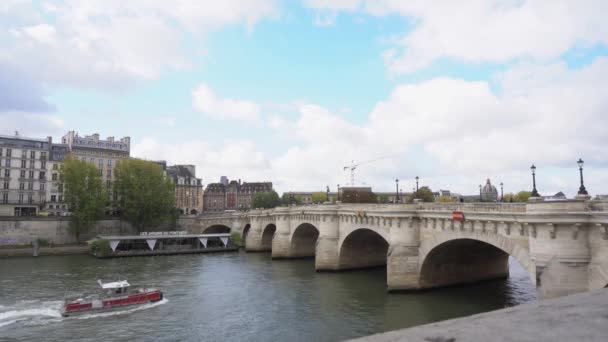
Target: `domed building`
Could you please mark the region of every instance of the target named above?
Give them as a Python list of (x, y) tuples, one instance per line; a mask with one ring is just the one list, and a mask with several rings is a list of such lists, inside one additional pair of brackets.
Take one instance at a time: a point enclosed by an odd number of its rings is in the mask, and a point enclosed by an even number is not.
[(495, 186), (492, 185), (489, 178), (488, 177), (486, 184), (482, 187), (481, 192), (481, 197), (482, 201), (494, 202), (498, 200), (498, 192)]

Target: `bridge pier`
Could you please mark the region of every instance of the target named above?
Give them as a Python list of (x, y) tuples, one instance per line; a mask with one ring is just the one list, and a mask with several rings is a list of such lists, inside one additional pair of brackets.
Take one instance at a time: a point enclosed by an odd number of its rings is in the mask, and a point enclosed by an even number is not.
[(320, 223), (320, 233), (316, 244), (315, 257), (315, 271), (335, 271), (340, 269), (339, 260), (339, 217), (335, 214), (328, 217), (326, 221)]
[(282, 208), (278, 208), (275, 210), (280, 211), (276, 217), (276, 229), (274, 237), (272, 241), (272, 250), (271, 257), (274, 259), (289, 258), (291, 255), (290, 237), (291, 231), (291, 222), (288, 215), (279, 215)]
[(262, 237), (264, 226), (262, 220), (258, 218), (252, 218), (251, 223), (251, 227), (246, 237), (246, 252), (257, 252), (266, 251), (262, 243)]
[(419, 251), (420, 229), (420, 220), (413, 217), (409, 219), (397, 219), (397, 224), (392, 226), (390, 230), (391, 242), (387, 256), (387, 287), (388, 291), (414, 290), (419, 289), (419, 279), (420, 275), (419, 268)]

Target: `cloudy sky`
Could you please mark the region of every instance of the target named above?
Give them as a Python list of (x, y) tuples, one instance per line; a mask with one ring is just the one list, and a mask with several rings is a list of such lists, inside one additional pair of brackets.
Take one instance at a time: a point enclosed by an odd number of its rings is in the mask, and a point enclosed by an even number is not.
[(577, 158), (586, 160), (586, 185), (591, 194), (608, 193), (608, 19), (608, 0), (473, 0), (467, 1), (337, 0), (282, 1), (276, 0), (56, 0), (0, 0), (0, 133), (59, 138), (67, 130), (106, 136), (132, 136), (132, 156), (195, 164), (204, 183), (216, 182), (221, 175), (252, 181), (273, 181), (277, 190), (317, 190), (349, 183), (349, 172), (342, 169), (352, 161), (365, 163), (356, 171), (356, 182), (383, 191), (393, 190), (396, 177), (405, 191), (410, 191), (418, 174), (423, 185), (474, 195), (488, 176), (494, 183), (505, 182), (505, 193), (531, 188), (530, 164), (538, 166), (538, 188), (542, 195), (562, 191), (574, 196), (578, 187)]

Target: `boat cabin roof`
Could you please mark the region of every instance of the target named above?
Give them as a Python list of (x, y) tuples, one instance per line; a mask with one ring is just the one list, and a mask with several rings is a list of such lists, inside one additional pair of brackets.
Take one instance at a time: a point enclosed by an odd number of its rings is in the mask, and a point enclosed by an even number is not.
[(101, 280), (98, 280), (98, 282), (102, 289), (112, 289), (125, 288), (130, 286), (130, 284), (125, 280), (107, 283), (102, 283)]

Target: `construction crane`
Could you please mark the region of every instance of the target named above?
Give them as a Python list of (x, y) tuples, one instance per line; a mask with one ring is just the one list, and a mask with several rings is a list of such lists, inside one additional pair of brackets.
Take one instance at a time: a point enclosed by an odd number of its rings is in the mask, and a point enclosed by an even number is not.
[(361, 165), (366, 164), (377, 161), (382, 159), (389, 158), (387, 157), (382, 157), (375, 159), (366, 161), (355, 164), (354, 161), (355, 160), (351, 161), (351, 165), (344, 166), (342, 170), (350, 170), (350, 186), (355, 186), (355, 170)]

